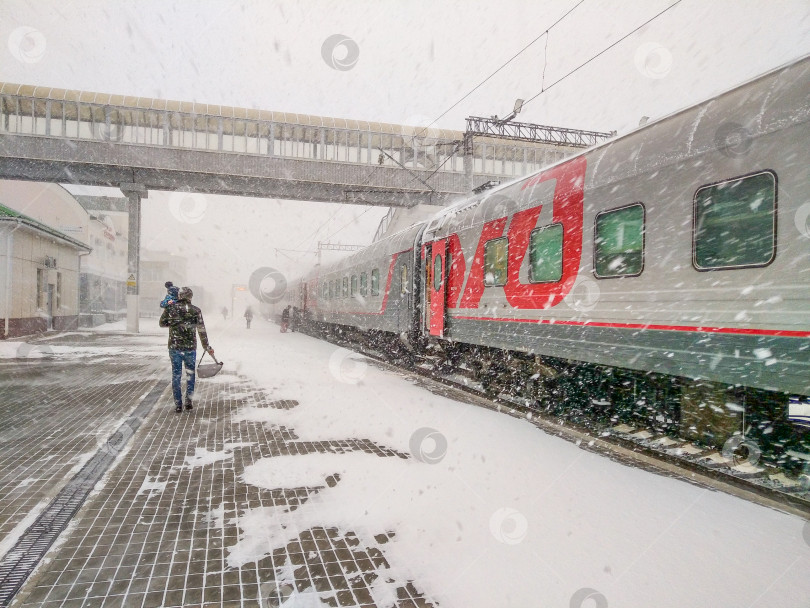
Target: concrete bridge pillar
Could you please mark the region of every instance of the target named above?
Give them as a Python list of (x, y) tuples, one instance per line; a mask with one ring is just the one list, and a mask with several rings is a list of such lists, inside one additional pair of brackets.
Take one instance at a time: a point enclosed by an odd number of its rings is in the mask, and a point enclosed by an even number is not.
[(139, 333), (139, 286), (140, 282), (139, 271), (141, 221), (141, 199), (148, 196), (147, 189), (142, 184), (126, 183), (120, 183), (121, 192), (128, 198), (128, 265), (127, 288), (127, 333)]

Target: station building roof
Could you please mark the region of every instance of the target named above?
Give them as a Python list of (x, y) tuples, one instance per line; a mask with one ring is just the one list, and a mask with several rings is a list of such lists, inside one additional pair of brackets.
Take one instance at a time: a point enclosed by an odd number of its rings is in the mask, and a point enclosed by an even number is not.
[(91, 252), (92, 248), (84, 243), (65, 234), (49, 226), (4, 205), (0, 204), (0, 225), (7, 223), (16, 223), (32, 230), (46, 235), (57, 241), (81, 251)]

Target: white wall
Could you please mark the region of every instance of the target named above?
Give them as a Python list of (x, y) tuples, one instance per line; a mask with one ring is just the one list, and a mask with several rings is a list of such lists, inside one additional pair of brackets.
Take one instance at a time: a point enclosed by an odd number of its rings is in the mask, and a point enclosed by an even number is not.
[[(58, 275), (61, 275), (61, 291), (58, 308), (55, 300), (53, 310), (54, 316), (72, 316), (78, 314), (78, 282), (79, 260), (77, 252), (74, 248), (58, 243), (44, 235), (37, 234), (22, 226), (13, 234), (12, 265), (12, 279), (11, 318), (29, 318), (39, 316), (44, 312), (46, 287), (41, 298), (42, 310), (38, 307), (37, 282), (37, 268), (43, 271), (44, 283), (54, 285), (54, 298), (57, 294)], [(0, 262), (2, 277), (0, 281), (0, 307), (5, 307), (5, 274), (7, 266), (6, 256), (8, 232), (4, 232), (5, 236), (0, 238)], [(47, 255), (57, 260), (57, 268), (44, 268), (43, 261)]]

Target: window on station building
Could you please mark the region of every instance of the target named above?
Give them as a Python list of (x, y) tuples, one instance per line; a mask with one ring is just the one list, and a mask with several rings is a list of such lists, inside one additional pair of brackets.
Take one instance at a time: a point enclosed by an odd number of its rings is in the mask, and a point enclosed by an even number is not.
[(356, 275), (352, 275), (351, 278), (351, 296), (353, 297), (357, 295), (358, 291), (358, 276)]
[(347, 298), (349, 293), (349, 281), (348, 277), (343, 277), (342, 282), (342, 296), (343, 298)]
[(693, 264), (699, 270), (728, 269), (768, 265), (775, 257), (776, 241), (776, 206), (777, 192), (776, 175), (769, 171), (759, 173), (702, 187), (696, 191), (694, 201)]
[(530, 237), (529, 254), (529, 281), (533, 283), (558, 282), (562, 277), (562, 267), (563, 229), (562, 224), (551, 224), (533, 230)]
[(328, 299), (329, 286), (327, 280), (322, 283), (321, 289), (321, 293), (322, 299)]
[(508, 250), (508, 237), (504, 237), (488, 241), (484, 247), (484, 286), (501, 286), (506, 284), (507, 280)]
[(365, 297), (368, 292), (368, 276), (366, 272), (362, 272), (360, 275), (360, 295)]
[(370, 290), (372, 296), (378, 296), (380, 292), (379, 281), (379, 270), (376, 268), (371, 270), (371, 277)]
[(335, 281), (330, 279), (329, 284), (329, 292), (328, 296), (330, 300), (334, 298), (336, 294), (335, 289)]
[(605, 278), (640, 275), (643, 269), (644, 255), (645, 209), (640, 202), (625, 207), (603, 212), (596, 216), (594, 231), (594, 271), (597, 278)]

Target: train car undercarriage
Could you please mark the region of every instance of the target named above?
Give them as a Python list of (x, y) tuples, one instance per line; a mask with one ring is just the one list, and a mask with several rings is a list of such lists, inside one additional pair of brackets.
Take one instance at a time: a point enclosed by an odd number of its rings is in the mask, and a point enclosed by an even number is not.
[(461, 384), (478, 389), (491, 398), (500, 398), (569, 424), (600, 432), (623, 425), (647, 429), (651, 432), (721, 450), (736, 462), (776, 468), (810, 489), (810, 432), (791, 423), (787, 417), (788, 395), (747, 387), (726, 385), (708, 381), (612, 367), (444, 340), (426, 340), (414, 333), (404, 336), (378, 331), (363, 331), (351, 326), (310, 322), (305, 329), (308, 333), (339, 344), (373, 353), (392, 363), (409, 368), (428, 368)]

